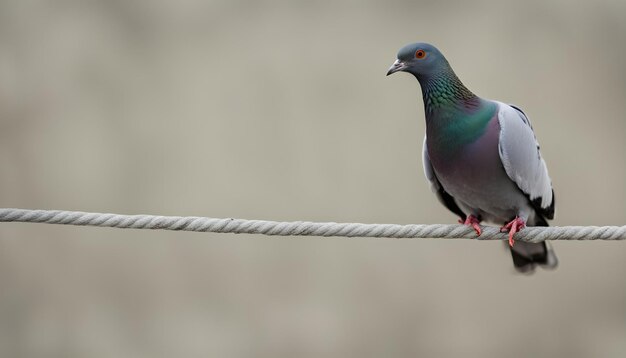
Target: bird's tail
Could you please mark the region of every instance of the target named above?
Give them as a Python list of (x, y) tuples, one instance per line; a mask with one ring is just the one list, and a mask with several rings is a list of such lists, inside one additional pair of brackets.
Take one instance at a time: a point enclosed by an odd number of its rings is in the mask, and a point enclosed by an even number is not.
[[(537, 265), (547, 269), (555, 269), (558, 265), (558, 260), (549, 242), (531, 243), (530, 242), (516, 241), (514, 245), (510, 249), (515, 269), (519, 272), (524, 273), (532, 273)], [(536, 226), (548, 226), (544, 219), (543, 222), (537, 223)]]

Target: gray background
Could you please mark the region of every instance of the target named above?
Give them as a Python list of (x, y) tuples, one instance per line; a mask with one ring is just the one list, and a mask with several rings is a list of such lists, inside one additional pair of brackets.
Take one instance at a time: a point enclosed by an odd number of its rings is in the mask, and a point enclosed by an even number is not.
[[(308, 2), (268, 1), (15, 1), (0, 1), (0, 206), (9, 207), (264, 219), (399, 223), (453, 223), (457, 219), (437, 203), (422, 175), (420, 150), (425, 126), (419, 84), (407, 74), (384, 77), (400, 46), (422, 40), (436, 44), (447, 56), (464, 83), (479, 95), (520, 105), (532, 119), (556, 189), (558, 225), (623, 225), (626, 221), (626, 122), (626, 2), (508, 1), (497, 2), (385, 1)], [(532, 357), (621, 357), (626, 356), (626, 243), (619, 242), (555, 242), (562, 267), (530, 277), (514, 275), (510, 257), (500, 243), (463, 240), (392, 240), (324, 238), (286, 238), (121, 230), (26, 224), (0, 224), (0, 356), (5, 357)]]

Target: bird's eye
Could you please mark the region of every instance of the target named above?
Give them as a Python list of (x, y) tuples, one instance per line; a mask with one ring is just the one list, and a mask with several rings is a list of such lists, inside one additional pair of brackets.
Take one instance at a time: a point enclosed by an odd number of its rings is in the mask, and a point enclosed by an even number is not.
[(420, 59), (422, 59), (426, 57), (426, 52), (424, 50), (420, 49), (415, 52), (415, 58)]

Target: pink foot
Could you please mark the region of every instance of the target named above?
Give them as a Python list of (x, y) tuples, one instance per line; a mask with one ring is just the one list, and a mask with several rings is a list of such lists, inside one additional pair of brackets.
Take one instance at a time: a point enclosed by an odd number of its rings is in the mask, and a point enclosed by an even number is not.
[(476, 216), (472, 215), (468, 215), (465, 220), (464, 222), (460, 219), (457, 221), (461, 224), (472, 227), (476, 232), (478, 237), (479, 236), (481, 235), (482, 231), (479, 224), (480, 222)]
[(508, 223), (503, 226), (499, 231), (504, 232), (508, 231), (509, 233), (509, 244), (512, 248), (515, 242), (513, 238), (514, 234), (518, 232), (526, 226), (526, 224), (523, 220), (518, 217), (515, 218), (515, 219)]

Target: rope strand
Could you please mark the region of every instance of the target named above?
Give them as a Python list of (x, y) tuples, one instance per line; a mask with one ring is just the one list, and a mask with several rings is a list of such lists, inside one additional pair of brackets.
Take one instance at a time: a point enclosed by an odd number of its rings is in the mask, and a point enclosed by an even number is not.
[[(73, 211), (0, 208), (0, 222), (15, 222), (89, 226), (131, 229), (145, 229), (244, 234), (257, 234), (277, 236), (298, 236), (404, 238), (474, 239), (476, 235), (473, 229), (463, 225), (444, 225), (440, 224), (426, 225), (366, 224), (356, 223), (310, 222), (303, 221), (287, 222), (225, 218), (189, 217), (142, 215), (122, 215), (107, 213), (94, 213)], [(567, 226), (565, 227), (528, 227), (515, 235), (516, 240), (531, 242), (540, 242), (546, 240), (626, 240), (626, 226)], [(483, 225), (483, 231), (480, 240), (507, 240), (507, 234), (500, 232), (498, 228)]]

